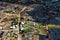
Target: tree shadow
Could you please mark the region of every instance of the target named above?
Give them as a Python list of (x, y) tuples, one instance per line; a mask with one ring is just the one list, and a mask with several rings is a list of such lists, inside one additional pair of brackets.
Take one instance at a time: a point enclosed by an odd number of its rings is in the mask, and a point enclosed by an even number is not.
[[(27, 16), (32, 16), (33, 18), (34, 20), (35, 18), (34, 22), (36, 22), (44, 24), (49, 24), (60, 25), (60, 10), (59, 13), (57, 10), (58, 10), (60, 9), (54, 10), (56, 11), (51, 12), (50, 13), (51, 10), (52, 9), (47, 7), (41, 6), (41, 4), (37, 6), (34, 8), (34, 10), (26, 12), (30, 15)], [(55, 12), (57, 13), (54, 13)]]

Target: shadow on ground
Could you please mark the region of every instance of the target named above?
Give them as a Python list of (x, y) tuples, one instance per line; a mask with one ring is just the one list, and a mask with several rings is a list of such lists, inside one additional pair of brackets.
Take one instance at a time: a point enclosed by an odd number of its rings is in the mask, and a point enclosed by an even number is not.
[[(33, 21), (40, 23), (47, 24), (51, 24), (60, 25), (60, 13), (59, 6), (55, 5), (57, 7), (54, 9), (51, 8), (53, 7), (49, 8), (47, 7), (49, 6), (44, 6), (40, 4), (41, 5), (36, 6), (33, 11), (26, 12), (30, 15), (28, 16), (32, 16), (34, 18), (32, 19), (36, 19)], [(36, 3), (36, 5), (37, 5), (37, 4)]]

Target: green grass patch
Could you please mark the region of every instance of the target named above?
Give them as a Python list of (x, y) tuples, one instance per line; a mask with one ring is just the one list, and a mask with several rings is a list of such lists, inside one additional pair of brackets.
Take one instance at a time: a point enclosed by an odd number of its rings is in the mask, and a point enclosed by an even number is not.
[(60, 28), (57, 26), (48, 26), (49, 29), (56, 28)]
[(54, 26), (48, 26), (49, 29), (53, 28), (57, 28)]
[(0, 18), (2, 18), (6, 15), (5, 14), (0, 13)]
[(28, 29), (24, 29), (26, 30), (23, 30), (19, 33), (24, 34), (28, 32), (32, 32), (32, 30)]
[(46, 31), (44, 29), (40, 29), (40, 33), (38, 34), (45, 35), (46, 35)]

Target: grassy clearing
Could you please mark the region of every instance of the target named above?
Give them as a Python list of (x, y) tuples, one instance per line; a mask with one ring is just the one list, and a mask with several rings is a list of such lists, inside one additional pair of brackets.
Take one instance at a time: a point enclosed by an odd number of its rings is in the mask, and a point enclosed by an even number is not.
[(0, 13), (0, 18), (2, 18), (6, 15), (5, 14)]
[(46, 35), (46, 31), (44, 29), (40, 29), (40, 33), (38, 34)]
[(51, 26), (53, 25), (47, 27), (50, 29), (53, 28), (60, 28), (60, 25)]

